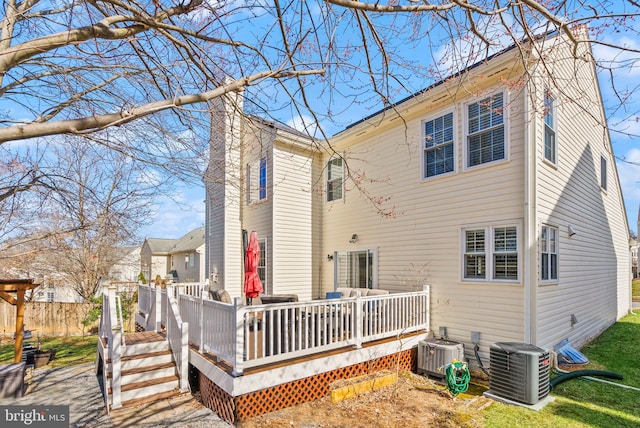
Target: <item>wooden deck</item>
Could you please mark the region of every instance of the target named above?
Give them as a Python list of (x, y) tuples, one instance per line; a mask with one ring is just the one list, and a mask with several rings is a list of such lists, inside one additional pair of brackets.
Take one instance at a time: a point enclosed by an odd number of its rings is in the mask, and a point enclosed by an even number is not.
[(146, 331), (144, 332), (129, 333), (125, 334), (125, 344), (126, 346), (138, 344), (149, 343), (157, 342), (166, 340), (166, 334), (160, 333), (153, 331)]

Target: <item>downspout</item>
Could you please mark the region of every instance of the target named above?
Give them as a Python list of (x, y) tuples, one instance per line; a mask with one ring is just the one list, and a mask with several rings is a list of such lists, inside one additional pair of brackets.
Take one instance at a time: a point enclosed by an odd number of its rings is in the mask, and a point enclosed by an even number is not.
[(525, 109), (524, 117), (525, 123), (524, 144), (525, 148), (524, 155), (524, 242), (524, 342), (535, 344), (537, 340), (537, 313), (536, 309), (537, 293), (537, 239), (536, 228), (537, 224), (536, 207), (536, 169), (537, 165), (536, 158), (536, 120), (535, 115), (532, 116), (531, 102), (529, 86), (524, 85)]

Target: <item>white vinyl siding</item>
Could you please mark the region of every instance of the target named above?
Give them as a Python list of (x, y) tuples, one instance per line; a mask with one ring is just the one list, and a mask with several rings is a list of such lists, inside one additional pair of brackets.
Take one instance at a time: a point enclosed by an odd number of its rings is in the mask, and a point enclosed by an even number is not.
[[(543, 54), (553, 66), (547, 71), (553, 72), (555, 81), (573, 82), (555, 95), (555, 111), (556, 125), (561, 126), (562, 144), (557, 144), (558, 160), (556, 168), (538, 168), (536, 178), (536, 196), (532, 202), (538, 211), (536, 215), (540, 226), (551, 225), (557, 228), (558, 274), (557, 286), (535, 288), (534, 304), (536, 309), (533, 342), (542, 347), (551, 348), (563, 338), (568, 338), (574, 346), (579, 347), (596, 336), (629, 311), (629, 273), (628, 228), (614, 162), (610, 153), (611, 145), (604, 125), (606, 120), (602, 107), (594, 66), (588, 62), (574, 61), (569, 46), (558, 46)], [(537, 143), (537, 158), (544, 162), (544, 123), (540, 119), (531, 138)], [(544, 96), (542, 89), (549, 76), (543, 75), (531, 84), (531, 88), (542, 88), (536, 94), (540, 99)], [(535, 271), (542, 285), (542, 247), (535, 253), (538, 265)], [(601, 191), (602, 166), (606, 162), (608, 169), (607, 192)], [(578, 323), (571, 325), (570, 314), (577, 316)], [(588, 53), (588, 46), (584, 45), (580, 53)], [(533, 111), (530, 123), (536, 122)], [(540, 237), (543, 231), (538, 230), (536, 234)], [(573, 230), (569, 236), (569, 224)]]
[(431, 120), (425, 121), (423, 125), (424, 139), (424, 153), (423, 178), (428, 178), (455, 171), (454, 140), (454, 121), (453, 112), (450, 112)]
[(467, 109), (467, 167), (471, 167), (500, 160), (506, 159), (506, 144), (504, 111), (504, 94), (500, 92), (476, 102), (468, 104)]
[(344, 175), (343, 166), (343, 158), (336, 156), (329, 160), (327, 164), (327, 179), (326, 184), (327, 202), (343, 199), (343, 179)]
[(515, 225), (467, 229), (463, 230), (463, 279), (468, 280), (517, 282), (519, 278), (519, 254), (518, 229)]

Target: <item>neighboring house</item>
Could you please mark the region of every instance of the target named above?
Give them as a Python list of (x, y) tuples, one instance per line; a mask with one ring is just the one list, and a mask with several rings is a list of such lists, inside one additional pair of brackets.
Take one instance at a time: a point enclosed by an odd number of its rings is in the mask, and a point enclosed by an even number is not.
[(109, 270), (108, 275), (108, 280), (111, 282), (135, 282), (137, 283), (141, 265), (141, 252), (142, 246), (136, 247), (121, 248), (122, 255), (112, 266)]
[(189, 232), (178, 239), (163, 239), (149, 238), (145, 240), (141, 252), (141, 269), (147, 281), (155, 280), (159, 275), (161, 279), (169, 278), (176, 282), (201, 282), (206, 281), (204, 257), (205, 253), (204, 236), (204, 227), (200, 227)]
[(43, 280), (38, 287), (34, 289), (30, 300), (36, 302), (47, 302), (70, 303), (82, 303), (83, 301), (82, 297), (70, 286), (58, 284), (54, 281), (50, 280)]
[[(207, 194), (207, 274), (234, 297), (242, 295), (242, 230), (256, 230), (264, 248), (262, 267), (266, 293), (297, 294), (302, 299), (318, 298), (340, 286), (382, 288), (397, 292), (413, 290), (425, 283), (431, 284), (432, 330), (471, 346), (471, 331), (479, 332), (482, 349), (497, 341), (526, 342), (549, 348), (566, 338), (579, 347), (630, 311), (630, 271), (629, 232), (618, 176), (589, 44), (576, 45), (581, 60), (575, 60), (565, 36), (551, 35), (536, 42), (541, 50), (531, 50), (528, 64), (522, 64), (520, 49), (510, 48), (348, 127), (327, 142), (312, 142), (293, 129), (242, 116), (242, 95), (216, 101), (212, 122), (210, 165), (204, 178)], [(586, 41), (585, 27), (577, 27), (575, 36)], [(546, 67), (540, 67), (535, 55), (545, 55)]]

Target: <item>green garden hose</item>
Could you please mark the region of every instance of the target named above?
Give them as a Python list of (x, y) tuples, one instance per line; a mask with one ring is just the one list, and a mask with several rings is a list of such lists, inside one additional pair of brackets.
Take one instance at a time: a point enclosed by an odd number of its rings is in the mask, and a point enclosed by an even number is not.
[(462, 392), (463, 393), (467, 391), (470, 379), (470, 374), (466, 362), (454, 360), (451, 364), (446, 367), (445, 374), (448, 390), (455, 396)]

